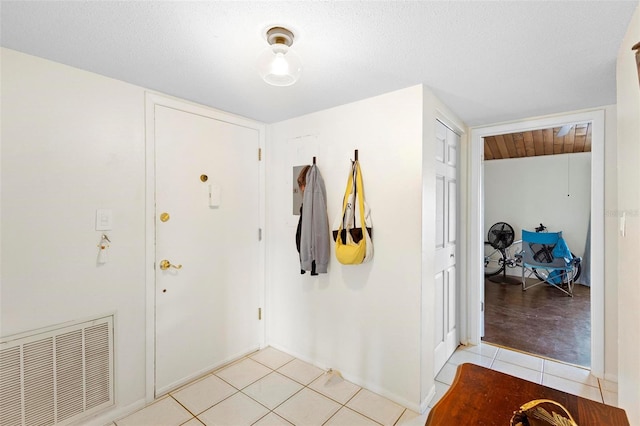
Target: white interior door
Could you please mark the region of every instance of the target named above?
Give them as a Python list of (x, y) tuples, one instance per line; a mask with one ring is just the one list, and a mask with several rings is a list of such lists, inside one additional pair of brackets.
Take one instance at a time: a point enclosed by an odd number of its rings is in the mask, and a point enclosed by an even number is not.
[[(155, 225), (156, 252), (155, 269), (155, 333), (155, 392), (157, 396), (225, 362), (258, 348), (261, 338), (258, 315), (259, 303), (259, 173), (258, 152), (260, 135), (257, 130), (189, 112), (157, 105), (154, 114), (156, 176)], [(163, 261), (173, 265), (164, 270)]]
[(458, 214), (457, 166), (460, 141), (460, 137), (438, 120), (436, 126), (436, 225), (435, 288), (436, 327), (435, 334), (434, 372), (439, 372), (458, 345), (459, 341), (457, 323), (458, 314), (457, 309), (458, 284), (456, 270), (456, 250)]

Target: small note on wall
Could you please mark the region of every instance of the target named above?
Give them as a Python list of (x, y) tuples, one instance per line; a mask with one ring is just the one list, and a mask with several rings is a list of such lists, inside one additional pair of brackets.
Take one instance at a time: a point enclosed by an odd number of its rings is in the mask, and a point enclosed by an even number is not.
[(293, 166), (293, 176), (292, 183), (293, 181), (292, 190), (292, 213), (295, 215), (300, 215), (300, 210), (303, 200), (303, 196), (302, 192), (298, 186), (297, 180), (299, 175), (301, 171), (307, 165), (302, 165), (298, 166)]

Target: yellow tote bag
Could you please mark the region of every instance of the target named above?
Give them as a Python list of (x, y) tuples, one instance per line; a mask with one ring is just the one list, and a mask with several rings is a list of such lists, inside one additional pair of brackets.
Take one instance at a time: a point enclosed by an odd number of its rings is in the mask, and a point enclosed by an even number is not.
[[(365, 215), (363, 187), (362, 178), (358, 161), (354, 161), (350, 175), (347, 184), (343, 200), (343, 210), (342, 208), (343, 219), (346, 212), (350, 195), (354, 193), (353, 201), (357, 200), (359, 205), (360, 221), (363, 232), (363, 238), (357, 243), (354, 242), (350, 232), (352, 228), (350, 221), (345, 225), (345, 220), (342, 221), (338, 230), (337, 235), (335, 248), (337, 260), (341, 263), (347, 265), (360, 264), (364, 262), (367, 252), (367, 244), (372, 244), (365, 226)], [(344, 243), (342, 237), (344, 235)]]

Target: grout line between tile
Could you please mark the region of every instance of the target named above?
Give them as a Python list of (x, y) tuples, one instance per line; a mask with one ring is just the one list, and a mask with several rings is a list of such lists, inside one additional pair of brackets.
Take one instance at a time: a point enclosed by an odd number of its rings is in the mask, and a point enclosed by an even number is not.
[(398, 423), (402, 417), (406, 412), (408, 409), (409, 408), (405, 408), (396, 421), (395, 420), (394, 426), (398, 425)]
[(172, 396), (174, 395), (169, 394), (170, 399), (171, 398), (177, 403), (194, 417), (197, 415), (192, 412), (185, 406), (181, 403), (177, 399)]
[(600, 378), (597, 378), (598, 388), (600, 392), (600, 396), (602, 400), (602, 403), (605, 403), (604, 398), (604, 393), (602, 384)]

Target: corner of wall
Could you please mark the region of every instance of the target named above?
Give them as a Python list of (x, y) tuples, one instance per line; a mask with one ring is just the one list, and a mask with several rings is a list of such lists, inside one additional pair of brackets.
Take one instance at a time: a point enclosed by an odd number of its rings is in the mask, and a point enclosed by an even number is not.
[(618, 237), (618, 363), (618, 405), (626, 411), (631, 424), (640, 424), (640, 408), (638, 404), (640, 397), (640, 333), (640, 289), (637, 284), (640, 279), (640, 266), (637, 261), (640, 251), (640, 194), (637, 183), (640, 177), (637, 165), (640, 155), (638, 144), (640, 137), (640, 91), (637, 67), (632, 46), (640, 40), (640, 5), (635, 11), (619, 50), (616, 69), (617, 99), (617, 164), (618, 212), (626, 212), (626, 230), (623, 236)]

